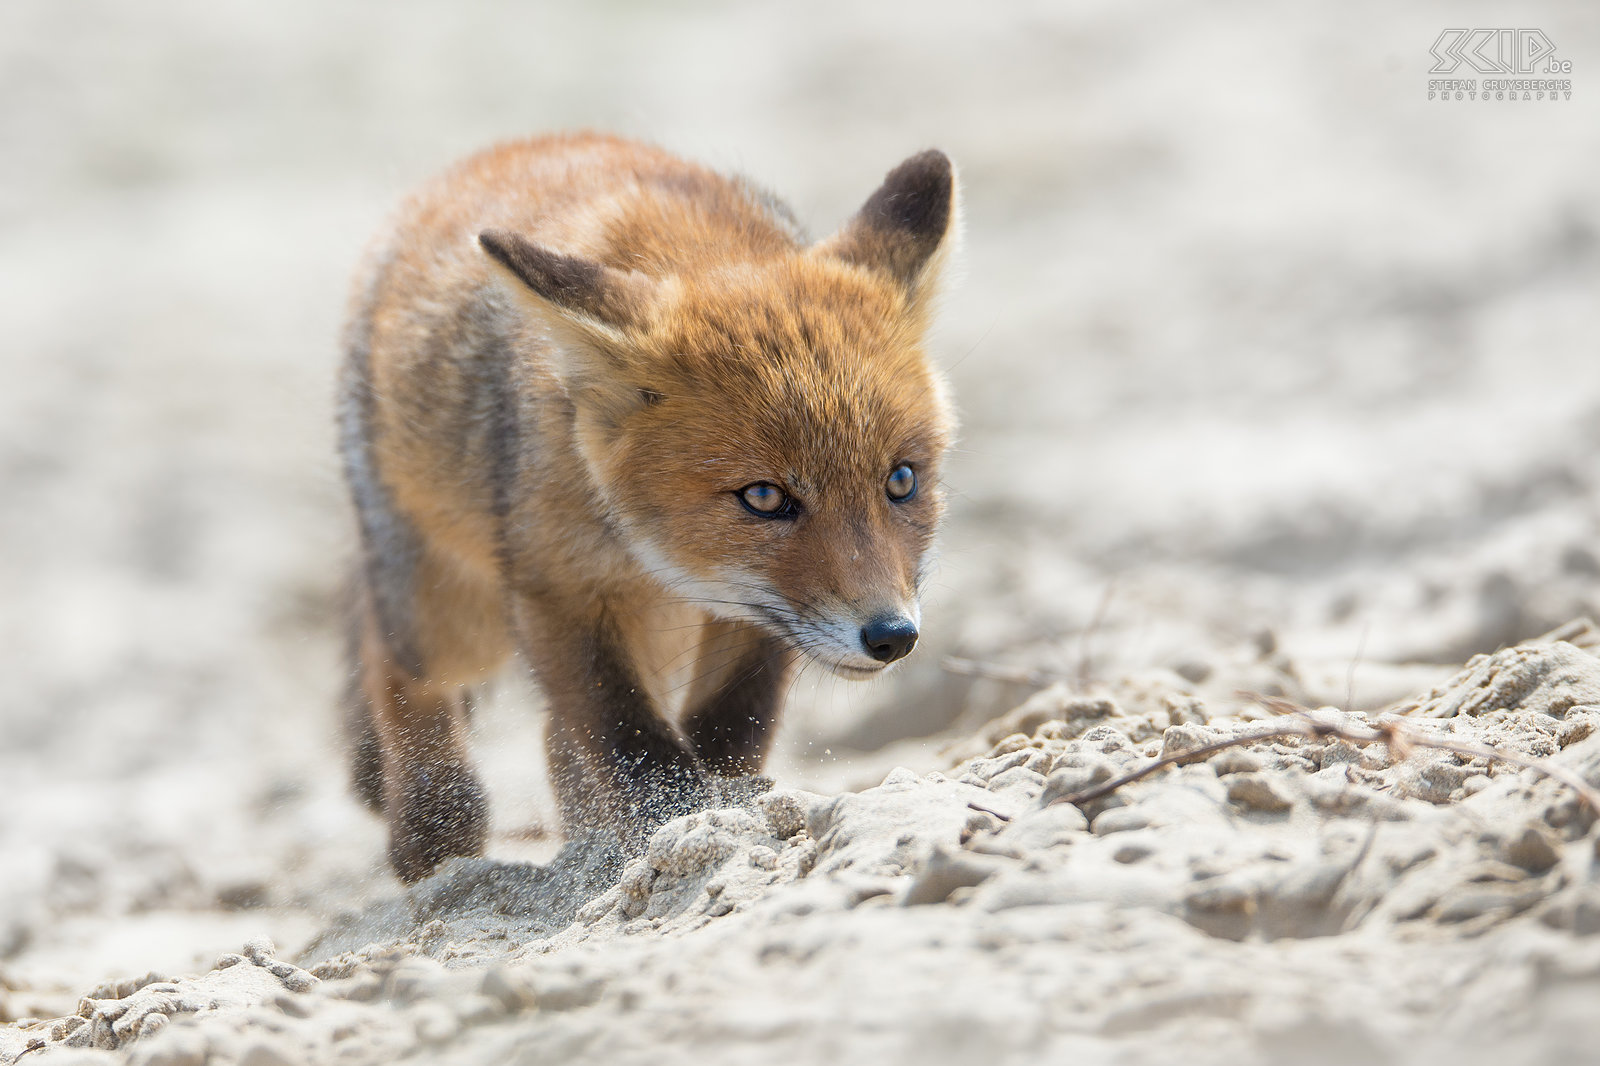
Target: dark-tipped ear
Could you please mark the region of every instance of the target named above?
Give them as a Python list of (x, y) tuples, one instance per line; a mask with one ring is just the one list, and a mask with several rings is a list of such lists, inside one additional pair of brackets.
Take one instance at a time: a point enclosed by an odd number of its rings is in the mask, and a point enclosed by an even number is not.
[(561, 254), (505, 230), (485, 230), (478, 235), (483, 251), (525, 287), (558, 310), (606, 327), (625, 328), (642, 320), (648, 309), (651, 284), (644, 276), (611, 268), (590, 260)]
[(947, 155), (932, 148), (907, 159), (889, 172), (881, 186), (871, 195), (857, 214), (836, 234), (817, 246), (819, 252), (888, 274), (903, 286), (914, 303), (924, 301), (953, 242), (957, 216), (957, 193), (954, 169)]
[(603, 446), (626, 417), (646, 404), (654, 391), (630, 341), (629, 327), (644, 326), (657, 296), (657, 283), (644, 275), (610, 268), (591, 260), (560, 254), (503, 229), (480, 232), (478, 241), (513, 296), (536, 314), (546, 336), (554, 340), (547, 355), (563, 386), (585, 415), (585, 433), (598, 434), (592, 439)]

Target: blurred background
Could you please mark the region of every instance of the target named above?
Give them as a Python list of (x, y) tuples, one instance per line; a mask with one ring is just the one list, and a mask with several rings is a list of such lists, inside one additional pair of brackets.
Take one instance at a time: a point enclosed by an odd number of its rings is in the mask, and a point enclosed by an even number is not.
[[(354, 538), (333, 449), (332, 385), (346, 286), (361, 249), (401, 194), (460, 156), (496, 140), (556, 128), (599, 127), (647, 139), (775, 188), (819, 236), (850, 214), (896, 161), (931, 144), (952, 154), (965, 182), (966, 254), (931, 345), (953, 380), (964, 423), (942, 569), (919, 654), (888, 683), (859, 687), (811, 678), (798, 686), (774, 768), (788, 782), (838, 788), (890, 760), (922, 760), (1053, 678), (1100, 683), (1166, 669), (1218, 694), (1242, 678), (1306, 699), (1376, 706), (1433, 670), (1600, 608), (1600, 8), (1588, 0), (1518, 5), (1515, 24), (1542, 28), (1572, 68), (1570, 100), (1428, 100), (1429, 50), (1445, 27), (1501, 26), (1503, 5), (1454, 2), (876, 4), (417, 3), (8, 0), (0, 9), (0, 987), (0, 1018), (72, 1003), (85, 981), (144, 968), (190, 968), (266, 925), (289, 951), (337, 911), (388, 890), (379, 825), (347, 797), (333, 705), (341, 681), (335, 597)], [(481, 717), (500, 854), (517, 854), (544, 824), (534, 695), (512, 682)]]

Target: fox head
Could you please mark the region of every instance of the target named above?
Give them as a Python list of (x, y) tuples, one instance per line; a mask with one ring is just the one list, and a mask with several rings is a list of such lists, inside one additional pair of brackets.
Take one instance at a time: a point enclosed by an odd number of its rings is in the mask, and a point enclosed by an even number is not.
[(942, 153), (930, 150), (901, 163), (838, 233), (806, 248), (774, 231), (767, 246), (746, 239), (736, 257), (690, 247), (656, 259), (634, 252), (661, 216), (647, 212), (611, 243), (623, 249), (610, 263), (560, 254), (512, 233), (486, 230), (479, 238), (544, 338), (575, 412), (577, 442), (596, 490), (636, 560), (666, 586), (718, 617), (754, 622), (840, 675), (868, 677), (911, 651), (920, 625), (919, 601), (944, 503), (940, 466), (955, 427), (944, 384), (920, 347), (939, 278), (955, 238), (957, 190), (952, 165)]

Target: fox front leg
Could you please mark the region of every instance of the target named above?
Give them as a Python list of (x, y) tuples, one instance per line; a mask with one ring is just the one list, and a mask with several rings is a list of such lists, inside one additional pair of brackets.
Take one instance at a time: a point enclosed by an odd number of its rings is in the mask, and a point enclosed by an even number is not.
[(615, 628), (602, 624), (586, 631), (543, 624), (541, 638), (527, 641), (527, 653), (550, 704), (546, 741), (551, 783), (558, 801), (564, 831), (569, 839), (610, 835), (628, 853), (641, 850), (656, 827), (679, 815), (715, 806), (721, 797), (691, 745), (660, 712), (642, 683)]
[(465, 746), (466, 697), (460, 687), (431, 684), (398, 668), (369, 628), (361, 655), (362, 684), (371, 712), (376, 751), (364, 750), (368, 761), (376, 754), (376, 765), (364, 766), (367, 777), (357, 782), (379, 797), (389, 828), (389, 857), (397, 874), (408, 883), (425, 878), (447, 857), (482, 855), (487, 838), (488, 810), (485, 795), (471, 767)]
[(770, 750), (794, 655), (779, 639), (741, 622), (717, 622), (707, 626), (699, 651), (700, 666), (689, 694), (683, 725), (697, 754), (709, 771), (724, 777), (741, 777), (759, 773)]

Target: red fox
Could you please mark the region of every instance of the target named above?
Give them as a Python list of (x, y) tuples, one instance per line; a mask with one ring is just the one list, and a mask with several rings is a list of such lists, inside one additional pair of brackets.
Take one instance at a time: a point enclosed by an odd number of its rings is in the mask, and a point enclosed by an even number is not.
[(918, 637), (919, 599), (943, 506), (940, 466), (955, 427), (944, 384), (921, 345), (957, 221), (957, 185), (949, 158), (932, 149), (902, 162), (837, 234), (809, 243), (786, 205), (759, 189), (645, 145), (591, 133), (510, 142), (468, 159), (407, 201), (359, 274), (345, 341), (339, 413), (341, 448), (362, 539), (352, 643), (353, 782), (360, 797), (387, 817), (390, 862), (402, 880), (417, 881), (448, 857), (482, 853), (488, 808), (465, 747), (465, 720), (473, 687), (520, 651), (549, 701), (546, 752), (567, 839), (602, 834), (635, 851), (665, 819), (719, 803), (721, 782), (762, 768), (791, 669), (807, 659), (850, 679), (872, 677), (911, 651)]

